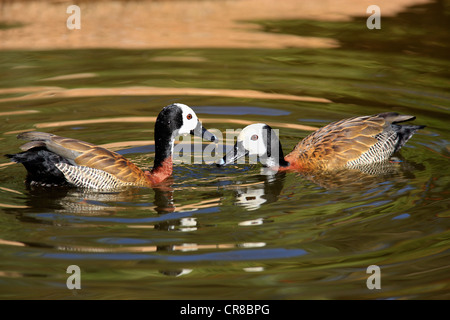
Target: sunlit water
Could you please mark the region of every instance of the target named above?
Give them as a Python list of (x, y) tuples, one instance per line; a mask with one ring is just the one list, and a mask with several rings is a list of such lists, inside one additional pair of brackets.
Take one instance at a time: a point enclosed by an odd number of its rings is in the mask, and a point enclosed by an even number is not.
[[(155, 189), (135, 188), (117, 192), (95, 192), (72, 189), (31, 189), (24, 186), (25, 170), (21, 165), (10, 165), (5, 157), (0, 164), (0, 298), (66, 299), (70, 297), (92, 299), (304, 299), (449, 298), (449, 156), (449, 57), (445, 50), (447, 30), (437, 30), (435, 36), (445, 46), (433, 53), (419, 41), (407, 48), (393, 48), (386, 40), (391, 33), (380, 33), (371, 39), (373, 47), (352, 45), (350, 40), (340, 39), (353, 25), (343, 23), (335, 37), (343, 43), (340, 49), (316, 50), (289, 49), (281, 50), (154, 50), (150, 51), (96, 50), (28, 52), (0, 52), (0, 116), (2, 120), (0, 148), (3, 154), (17, 152), (21, 143), (16, 138), (16, 132), (39, 130), (104, 145), (124, 155), (144, 168), (151, 168), (153, 161), (153, 119), (163, 106), (178, 101), (192, 106), (206, 127), (220, 130), (243, 128), (246, 123), (267, 122), (278, 128), (285, 154), (310, 132), (298, 125), (317, 127), (347, 117), (391, 111), (417, 116), (414, 123), (428, 126), (413, 137), (397, 156), (401, 161), (385, 174), (374, 176), (347, 175), (316, 177), (290, 172), (270, 176), (262, 174), (260, 165), (246, 164), (218, 168), (213, 165), (176, 163), (173, 176), (164, 186)], [(81, 290), (69, 290), (66, 286), (68, 265), (78, 265), (81, 270)], [(291, 32), (310, 22), (265, 22), (268, 31)], [(369, 265), (378, 265), (381, 271), (381, 289), (369, 289), (366, 283)], [(316, 33), (331, 27), (318, 25)], [(84, 91), (69, 91), (76, 88), (93, 89)]]

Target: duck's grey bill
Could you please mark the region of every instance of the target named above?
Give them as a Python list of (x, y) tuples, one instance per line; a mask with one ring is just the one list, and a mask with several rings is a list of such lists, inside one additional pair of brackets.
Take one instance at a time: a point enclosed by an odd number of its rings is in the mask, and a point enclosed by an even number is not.
[(216, 136), (203, 127), (200, 121), (199, 120), (195, 129), (191, 130), (191, 135), (193, 135), (201, 137), (205, 140), (213, 142), (214, 141), (218, 140)]
[(243, 146), (242, 142), (237, 142), (232, 150), (229, 151), (223, 158), (219, 159), (216, 163), (216, 165), (220, 167), (229, 164), (233, 163), (239, 159), (247, 155), (248, 155), (248, 151)]

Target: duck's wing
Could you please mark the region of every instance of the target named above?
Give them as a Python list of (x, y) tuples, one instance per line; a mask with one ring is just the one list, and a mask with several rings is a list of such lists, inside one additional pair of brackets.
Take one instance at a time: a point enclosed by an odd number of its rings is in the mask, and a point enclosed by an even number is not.
[(139, 184), (146, 179), (144, 172), (131, 162), (119, 154), (93, 144), (75, 139), (63, 137), (47, 133), (39, 132), (26, 132), (19, 135), (18, 138), (31, 141), (22, 146), (21, 149), (26, 151), (36, 147), (44, 147), (48, 150), (66, 159), (72, 166), (68, 164), (57, 166), (69, 180), (78, 181), (83, 180), (93, 182), (92, 180), (111, 179), (116, 181), (116, 184)]
[(405, 121), (414, 120), (415, 116), (402, 115), (392, 112), (368, 116), (364, 116), (341, 120), (330, 124), (314, 132), (301, 141), (294, 149), (291, 153), (286, 156), (286, 160), (306, 169), (326, 169), (331, 170), (355, 165), (368, 164), (387, 160), (394, 152), (401, 148), (417, 129), (424, 127), (422, 126), (401, 126), (394, 124)]

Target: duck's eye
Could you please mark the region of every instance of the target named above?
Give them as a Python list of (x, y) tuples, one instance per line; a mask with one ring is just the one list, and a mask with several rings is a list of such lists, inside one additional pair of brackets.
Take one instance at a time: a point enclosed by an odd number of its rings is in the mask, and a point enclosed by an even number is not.
[(189, 120), (191, 120), (193, 118), (192, 114), (189, 114), (185, 117)]
[(254, 141), (258, 140), (258, 135), (254, 134), (256, 135), (252, 135), (251, 138), (251, 140)]

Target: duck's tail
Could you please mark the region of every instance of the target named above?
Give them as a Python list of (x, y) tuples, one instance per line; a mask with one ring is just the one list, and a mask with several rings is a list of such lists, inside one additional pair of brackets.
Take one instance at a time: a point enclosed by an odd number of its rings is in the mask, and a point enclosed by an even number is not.
[(399, 138), (394, 152), (396, 152), (405, 145), (408, 140), (413, 136), (416, 131), (425, 127), (424, 125), (395, 125), (396, 124), (393, 125), (398, 134)]
[(397, 113), (393, 112), (388, 112), (390, 113), (379, 114), (386, 119), (387, 122), (391, 122), (393, 130), (396, 132), (398, 137), (396, 143), (394, 152), (396, 152), (402, 148), (406, 143), (415, 133), (417, 131), (426, 127), (425, 125), (397, 125), (400, 123), (413, 120), (417, 117), (409, 115), (401, 115)]

